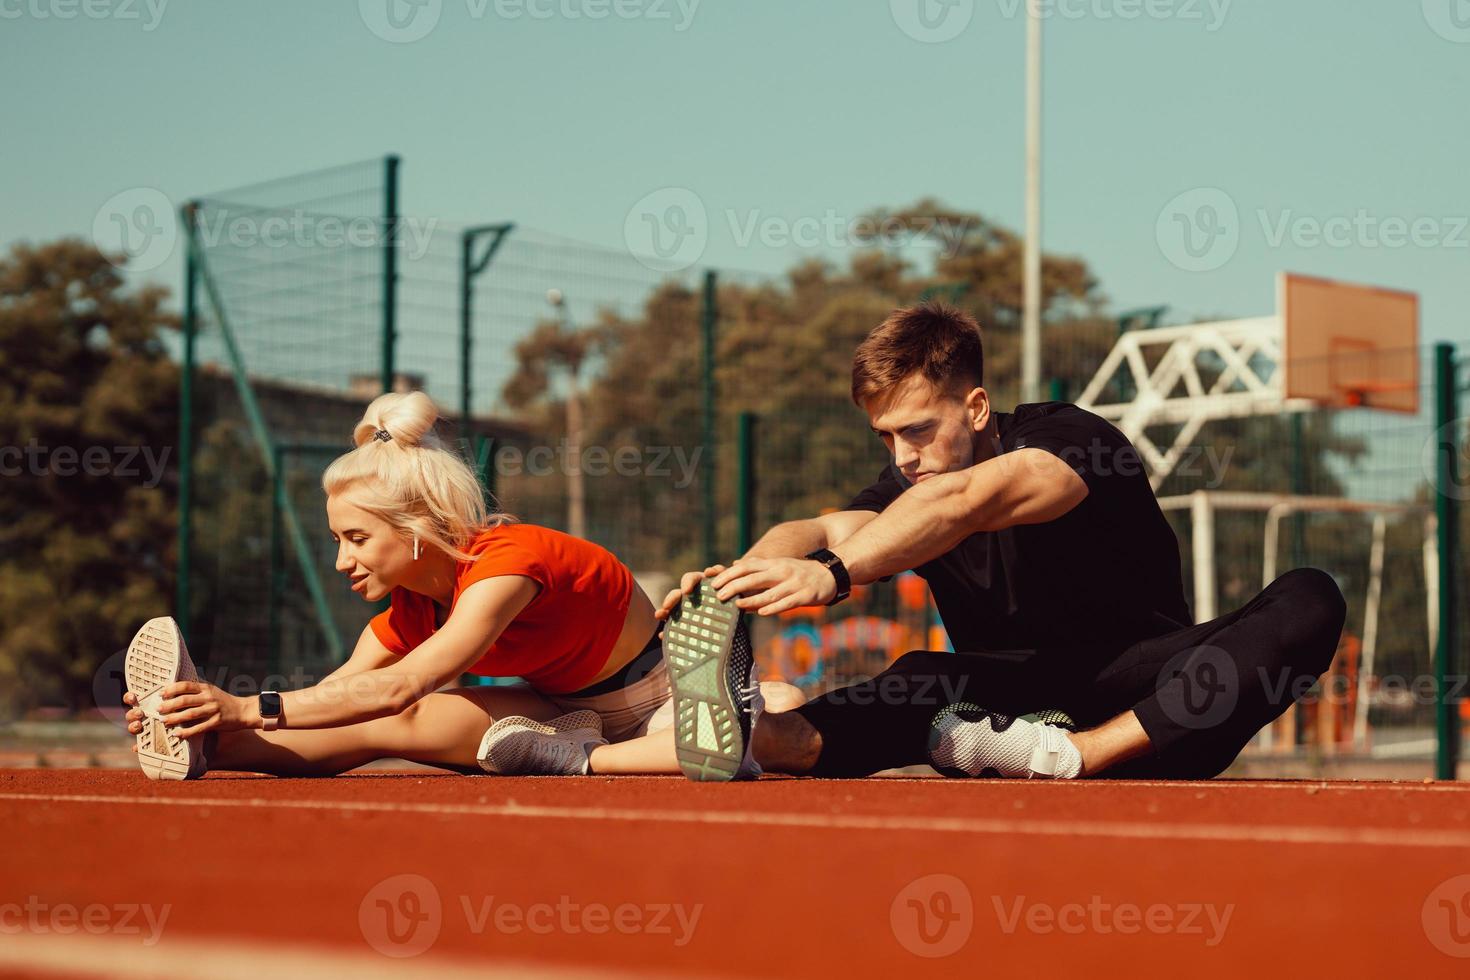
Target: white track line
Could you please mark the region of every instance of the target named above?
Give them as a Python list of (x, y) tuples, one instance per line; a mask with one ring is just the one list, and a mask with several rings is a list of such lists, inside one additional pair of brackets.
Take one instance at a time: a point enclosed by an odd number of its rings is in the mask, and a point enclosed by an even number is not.
[(1105, 780), (1057, 781), (1050, 785), (1087, 786), (1124, 786), (1128, 788), (1155, 788), (1166, 789), (1176, 793), (1193, 792), (1201, 794), (1217, 790), (1288, 791), (1313, 796), (1319, 791), (1348, 792), (1372, 791), (1383, 792), (1441, 792), (1470, 794), (1470, 783), (1432, 780), (1428, 781), (1412, 781), (1363, 780), (1346, 782), (1324, 779), (1277, 781), (1266, 781), (1243, 779), (1220, 779), (1207, 781), (1151, 780), (1130, 780), (1111, 783)]
[(135, 938), (62, 934), (8, 933), (0, 944), (0, 969), (27, 971), (27, 975), (54, 973), (70, 976), (142, 976), (209, 977), (213, 980), (260, 980), (264, 976), (333, 980), (345, 976), (360, 980), (412, 977), (419, 980), (493, 980), (528, 977), (581, 978), (629, 977), (633, 974), (539, 964), (525, 961), (444, 959), (430, 955), (398, 960), (348, 947), (341, 948), (284, 944), (271, 940), (170, 937), (149, 948)]
[(1207, 824), (1153, 822), (950, 817), (838, 815), (745, 811), (672, 810), (625, 808), (530, 806), (515, 804), (456, 804), (167, 797), (0, 793), (0, 801), (292, 810), (416, 814), (554, 820), (752, 826), (825, 830), (892, 831), (1010, 836), (1079, 837), (1127, 839), (1280, 843), (1425, 848), (1470, 848), (1470, 830), (1427, 830), (1404, 828)]
[[(1343, 781), (1330, 779), (1266, 780), (1251, 778), (1222, 778), (1211, 780), (1151, 780), (1133, 779), (1112, 781), (1104, 779), (1060, 780), (1045, 782), (1046, 786), (1060, 791), (1091, 792), (1090, 787), (1137, 788), (1162, 789), (1176, 794), (1193, 793), (1198, 795), (1219, 790), (1282, 791), (1314, 796), (1319, 791), (1438, 792), (1470, 794), (1470, 782), (1462, 782), (1434, 780), (1365, 780)], [(951, 781), (931, 776), (881, 776), (883, 782), (944, 784)], [(1006, 780), (986, 780), (982, 783), (992, 788), (1004, 784)], [(979, 786), (982, 782), (968, 783), (961, 781), (953, 785)], [(618, 781), (639, 777), (617, 776)], [(865, 782), (872, 782), (876, 777), (871, 777)]]

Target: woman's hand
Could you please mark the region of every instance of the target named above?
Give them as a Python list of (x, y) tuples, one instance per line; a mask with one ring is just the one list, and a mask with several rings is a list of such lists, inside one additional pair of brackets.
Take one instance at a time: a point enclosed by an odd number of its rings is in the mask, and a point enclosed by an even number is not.
[[(209, 731), (232, 731), (258, 727), (258, 706), (254, 699), (236, 697), (206, 682), (174, 682), (163, 689), (160, 714), (166, 726), (174, 728), (179, 736), (187, 738)], [(129, 733), (140, 733), (146, 717), (141, 708), (137, 707), (137, 697), (132, 691), (124, 694), (124, 702), (132, 707), (126, 714)]]
[(709, 567), (702, 572), (689, 572), (682, 576), (680, 586), (672, 590), (665, 598), (655, 614), (657, 620), (665, 620), (680, 603), (685, 596), (690, 595), (700, 581), (720, 574), (725, 570), (725, 566), (717, 564)]

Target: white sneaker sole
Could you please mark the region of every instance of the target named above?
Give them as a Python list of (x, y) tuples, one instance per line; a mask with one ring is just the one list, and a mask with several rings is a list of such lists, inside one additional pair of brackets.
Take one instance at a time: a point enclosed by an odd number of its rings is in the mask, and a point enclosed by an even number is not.
[(139, 697), (139, 705), (145, 715), (141, 732), (135, 736), (139, 763), (145, 775), (154, 780), (182, 780), (202, 776), (206, 768), (202, 748), (193, 740), (183, 739), (164, 725), (159, 712), (163, 688), (177, 681), (198, 681), (198, 675), (176, 623), (169, 617), (159, 617), (146, 622), (131, 641), (125, 660), (124, 671), (127, 688)]

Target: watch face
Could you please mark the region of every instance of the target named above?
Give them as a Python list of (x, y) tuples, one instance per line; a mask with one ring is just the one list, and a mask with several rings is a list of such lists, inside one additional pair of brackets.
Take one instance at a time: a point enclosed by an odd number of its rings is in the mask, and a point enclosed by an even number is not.
[(263, 716), (269, 717), (280, 716), (282, 708), (282, 703), (280, 695), (275, 692), (263, 692), (260, 696), (260, 709)]

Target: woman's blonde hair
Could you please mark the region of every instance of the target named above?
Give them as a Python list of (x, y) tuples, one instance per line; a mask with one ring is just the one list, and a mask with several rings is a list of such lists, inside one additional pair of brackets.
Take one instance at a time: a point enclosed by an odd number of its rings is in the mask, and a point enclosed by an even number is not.
[(433, 427), (440, 414), (434, 402), (422, 392), (382, 394), (368, 405), (352, 436), (356, 448), (333, 461), (323, 475), (322, 486), (328, 496), (340, 496), (383, 520), (405, 536), (413, 535), (463, 561), (474, 560), (465, 550), (481, 531), (515, 521), (511, 515), (491, 509), (475, 472), (461, 456), (444, 448)]

